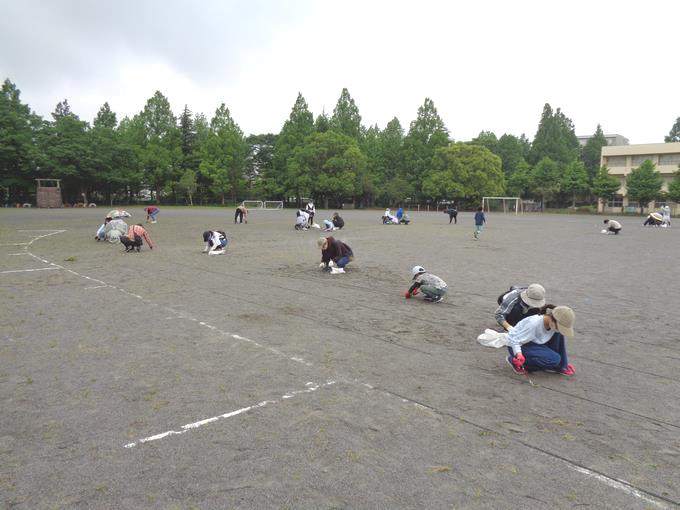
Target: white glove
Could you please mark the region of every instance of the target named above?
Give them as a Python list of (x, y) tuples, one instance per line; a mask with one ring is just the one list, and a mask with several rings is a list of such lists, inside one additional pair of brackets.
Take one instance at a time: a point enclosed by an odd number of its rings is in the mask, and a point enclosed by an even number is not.
[(328, 267), (335, 267), (336, 265), (333, 260), (330, 260), (328, 265), (330, 266)]
[(326, 264), (323, 262), (321, 262), (319, 266), (319, 268), (324, 268)]

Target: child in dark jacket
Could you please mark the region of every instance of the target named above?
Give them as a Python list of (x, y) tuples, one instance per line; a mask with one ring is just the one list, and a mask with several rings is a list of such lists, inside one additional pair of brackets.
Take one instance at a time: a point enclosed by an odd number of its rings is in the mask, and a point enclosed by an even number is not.
[(353, 260), (353, 251), (347, 244), (334, 238), (332, 235), (326, 238), (320, 237), (318, 241), (318, 245), (321, 250), (322, 257), (320, 267), (326, 270), (330, 270), (332, 274), (345, 273), (344, 268), (349, 262)]
[(485, 216), (482, 207), (478, 207), (477, 211), (475, 214), (475, 230), (473, 236), (475, 240), (479, 240), (479, 234), (481, 233), (483, 226), (486, 222)]

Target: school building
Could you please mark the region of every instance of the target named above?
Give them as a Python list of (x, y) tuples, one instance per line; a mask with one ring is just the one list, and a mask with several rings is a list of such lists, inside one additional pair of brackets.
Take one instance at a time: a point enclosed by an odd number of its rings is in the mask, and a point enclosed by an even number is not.
[[(659, 172), (664, 181), (662, 189), (666, 191), (680, 163), (680, 142), (673, 143), (639, 144), (602, 147), (601, 156), (601, 166), (606, 166), (611, 176), (617, 177), (620, 181), (621, 187), (612, 200), (606, 203), (599, 201), (597, 209), (601, 212), (639, 212), (639, 206), (637, 202), (629, 201), (626, 190), (625, 181), (626, 176), (634, 169), (638, 167), (646, 160), (650, 160), (655, 166), (655, 170)], [(644, 210), (650, 212), (657, 210), (660, 206), (666, 204), (661, 202), (650, 202), (649, 207)], [(673, 203), (668, 203), (674, 216), (680, 213), (680, 205)]]

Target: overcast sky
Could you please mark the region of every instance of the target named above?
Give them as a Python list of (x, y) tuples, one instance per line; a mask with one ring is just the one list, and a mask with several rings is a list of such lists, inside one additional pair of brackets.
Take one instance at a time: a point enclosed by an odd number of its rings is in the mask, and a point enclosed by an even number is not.
[(22, 90), (22, 100), (47, 119), (59, 101), (67, 98), (73, 112), (90, 122), (105, 101), (120, 118), (138, 113), (157, 89), (167, 96), (177, 116), (186, 103), (193, 112), (204, 112), (209, 119), (223, 101), (245, 133), (279, 132), (300, 91), (316, 117), (323, 109), (331, 114), (343, 87), (347, 88), (359, 108), (364, 124), (384, 126), (396, 115), (406, 131), (426, 97), (432, 99), (454, 140), (470, 140), (482, 130), (534, 137), (544, 103), (560, 109), (574, 122), (577, 135), (591, 135), (599, 122), (606, 133), (619, 133), (634, 143), (662, 142), (680, 113), (680, 59), (677, 52), (680, 2), (667, 0), (623, 1), (580, 0), (567, 2), (511, 0), (457, 1), (345, 0), (341, 1), (283, 0), (206, 1), (152, 0), (0, 0), (0, 79), (8, 78)]

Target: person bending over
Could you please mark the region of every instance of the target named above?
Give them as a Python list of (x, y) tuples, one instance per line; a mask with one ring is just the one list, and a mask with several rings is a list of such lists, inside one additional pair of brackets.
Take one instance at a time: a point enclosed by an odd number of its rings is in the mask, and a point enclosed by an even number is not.
[(523, 375), (535, 371), (546, 371), (571, 376), (575, 374), (575, 368), (568, 360), (565, 337), (573, 337), (574, 331), (575, 314), (572, 309), (566, 306), (558, 306), (546, 305), (539, 314), (528, 317), (520, 321), (508, 334), (508, 349), (509, 355), (506, 359), (515, 373)]
[(450, 218), (449, 224), (453, 223), (452, 222), (453, 220), (454, 224), (457, 224), (457, 216), (458, 212), (456, 208), (452, 206), (442, 212), (449, 215), (449, 220)]
[(127, 238), (131, 240), (135, 240), (135, 236), (139, 236), (146, 242), (150, 249), (155, 248), (146, 229), (140, 224), (135, 225), (131, 225), (128, 229), (127, 234)]
[(526, 317), (534, 315), (538, 313), (540, 308), (545, 305), (545, 290), (542, 285), (534, 283), (526, 287), (512, 286), (510, 290), (498, 297), (498, 301), (499, 306), (495, 312), (495, 318), (498, 324), (502, 326), (506, 331), (510, 331), (516, 324)]
[(243, 205), (239, 205), (235, 210), (234, 223), (243, 223), (247, 224), (247, 216), (248, 212), (247, 208)]
[(210, 255), (219, 255), (225, 253), (228, 242), (225, 231), (214, 230), (216, 231), (203, 231), (203, 239), (206, 244), (203, 253), (207, 253)]
[(344, 269), (348, 263), (353, 260), (353, 252), (350, 246), (343, 242), (336, 239), (332, 236), (326, 237), (320, 237), (318, 241), (318, 245), (321, 250), (321, 262), (319, 267), (329, 271), (333, 274), (344, 273)]
[(604, 224), (607, 230), (607, 233), (612, 233), (616, 235), (622, 230), (622, 226), (618, 221), (614, 220), (605, 219)]
[(332, 222), (334, 227), (338, 230), (343, 228), (345, 223), (344, 222), (344, 221), (337, 212), (334, 212), (332, 218)]

